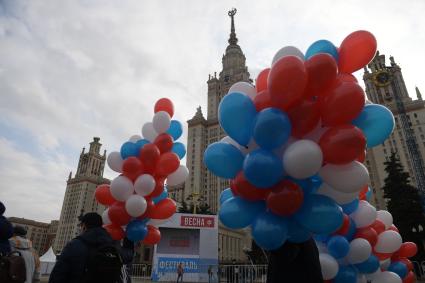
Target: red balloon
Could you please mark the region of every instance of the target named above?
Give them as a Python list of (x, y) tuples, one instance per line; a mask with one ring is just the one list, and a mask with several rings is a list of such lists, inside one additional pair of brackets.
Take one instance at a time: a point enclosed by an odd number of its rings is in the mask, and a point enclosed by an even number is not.
[(414, 265), (413, 264), (409, 259), (405, 258), (402, 258), (398, 260), (402, 262), (406, 265), (406, 266), (409, 271), (412, 271), (414, 269)]
[(261, 189), (254, 186), (246, 180), (245, 176), (241, 170), (231, 184), (231, 188), (236, 191), (239, 196), (247, 200), (253, 201), (260, 200), (265, 200), (267, 196), (271, 191), (271, 189)]
[(392, 254), (393, 253), (379, 253), (374, 251), (374, 255), (381, 261), (385, 260), (389, 258), (391, 258)]
[(103, 227), (110, 235), (113, 240), (117, 240), (117, 241), (122, 239), (125, 237), (125, 233), (121, 226), (114, 224), (106, 224), (108, 225), (104, 225)]
[(378, 239), (378, 235), (376, 231), (373, 228), (369, 227), (364, 227), (366, 228), (361, 228), (357, 229), (357, 231), (354, 236), (354, 238), (362, 238), (368, 241), (372, 247), (375, 245)]
[(416, 244), (412, 242), (406, 242), (402, 244), (398, 252), (399, 256), (402, 257), (407, 258), (415, 256), (418, 250)]
[(180, 165), (180, 161), (178, 156), (175, 153), (171, 152), (166, 152), (161, 155), (158, 161), (156, 168), (156, 173), (161, 176), (167, 176), (174, 172), (178, 169)]
[(151, 225), (147, 225), (148, 232), (146, 236), (143, 240), (143, 243), (147, 245), (154, 245), (158, 243), (160, 243), (159, 242), (161, 238), (161, 234), (158, 228), (156, 227)]
[(274, 63), (269, 73), (267, 84), (270, 94), (272, 103), (285, 111), (289, 109), (302, 101), (305, 88), (307, 84), (307, 73), (303, 61), (299, 58), (295, 56), (285, 56)]
[(160, 201), (155, 205), (155, 209), (152, 210), (150, 214), (150, 218), (155, 219), (167, 219), (171, 217), (176, 211), (176, 204), (172, 199), (168, 198), (167, 198)]
[(397, 227), (393, 224), (387, 229), (390, 230), (394, 231), (398, 233), (399, 233), (399, 231)]
[(142, 162), (136, 157), (132, 156), (124, 160), (122, 168), (123, 172), (123, 175), (127, 177), (133, 181), (140, 175), (143, 173), (143, 166)]
[(337, 235), (345, 235), (349, 232), (350, 226), (350, 217), (344, 213), (343, 216), (343, 223), (341, 227), (333, 234)]
[(128, 224), (131, 219), (131, 217), (127, 212), (125, 208), (125, 203), (123, 202), (116, 202), (111, 206), (109, 207), (108, 212), (109, 219), (110, 219), (112, 223), (121, 226)]
[(316, 93), (321, 90), (328, 88), (335, 80), (337, 76), (337, 64), (334, 58), (330, 54), (324, 53), (320, 53), (313, 56), (307, 60), (304, 64), (308, 74), (308, 82), (306, 90), (308, 96), (318, 95)]
[(381, 221), (382, 220), (376, 219), (374, 223), (371, 225), (369, 226), (371, 227), (376, 231), (378, 235), (386, 230), (385, 228), (385, 224)]
[(405, 276), (407, 277), (404, 277), (402, 282), (405, 283), (412, 283), (416, 282), (416, 278), (414, 273), (413, 271), (409, 271), (409, 273)]
[(274, 213), (281, 216), (288, 216), (294, 213), (302, 206), (304, 195), (303, 191), (300, 186), (293, 182), (288, 180), (282, 180), (278, 185), (274, 186), (273, 190), (268, 196), (266, 202), (268, 208)]
[(319, 145), (322, 149), (324, 162), (334, 164), (345, 164), (355, 160), (360, 154), (364, 153), (366, 145), (366, 139), (363, 134), (361, 130), (356, 127), (352, 125), (342, 125), (328, 129), (322, 136), (319, 141)]
[(164, 188), (164, 186), (165, 178), (161, 177), (156, 177), (155, 180), (156, 184), (154, 190), (146, 197), (149, 198), (154, 198), (158, 196), (163, 192)]
[(308, 133), (315, 129), (319, 122), (320, 118), (320, 111), (319, 106), (317, 102), (310, 98), (304, 100), (299, 104), (295, 106), (289, 110), (288, 115), (290, 119), (292, 128), (291, 131), (291, 135), (297, 138), (302, 138)]
[(270, 95), (267, 89), (265, 89), (257, 94), (254, 99), (254, 104), (256, 108), (257, 112), (259, 112), (262, 110), (267, 108), (272, 107), (272, 104)]
[(103, 205), (108, 206), (109, 206), (116, 202), (116, 201), (114, 198), (111, 194), (110, 190), (110, 186), (107, 184), (103, 184), (98, 186), (97, 187), (95, 193), (95, 197), (98, 202)]
[(322, 120), (322, 123), (327, 126), (334, 126), (348, 124), (357, 117), (362, 110), (365, 104), (365, 97), (363, 89), (356, 83), (347, 82), (337, 85), (328, 95), (319, 97), (319, 101)]
[(163, 153), (171, 151), (173, 146), (173, 139), (170, 135), (166, 133), (162, 133), (157, 136), (154, 142), (155, 145), (157, 146), (161, 153)]
[(144, 197), (146, 198), (147, 206), (146, 211), (140, 216), (136, 218), (141, 219), (150, 218), (150, 214), (151, 212), (155, 207), (154, 202), (150, 199), (148, 197)]
[(358, 83), (358, 81), (355, 76), (354, 76), (351, 74), (341, 73), (337, 75), (336, 82), (340, 83), (347, 82), (351, 82)]
[(171, 116), (169, 117), (173, 117), (174, 111), (174, 106), (171, 100), (167, 98), (160, 98), (156, 103), (154, 107), (154, 113), (156, 113), (160, 111), (164, 111), (168, 113)]
[(366, 155), (367, 151), (365, 149), (357, 158), (356, 160), (361, 163), (365, 163), (364, 162), (366, 158)]
[(158, 148), (155, 144), (147, 144), (143, 146), (143, 147), (140, 151), (140, 159), (144, 166), (144, 172), (152, 175), (155, 172), (156, 166), (161, 154), (159, 149)]
[(359, 30), (348, 35), (343, 41), (339, 49), (339, 57), (338, 61), (339, 65), (339, 72), (344, 73), (351, 73), (356, 71), (367, 65), (371, 61), (375, 55), (377, 48), (377, 44), (376, 39), (373, 34), (367, 31)]
[(257, 77), (256, 82), (256, 87), (257, 93), (260, 93), (262, 91), (267, 89), (267, 80), (270, 70), (270, 68), (265, 68), (267, 69), (262, 70)]

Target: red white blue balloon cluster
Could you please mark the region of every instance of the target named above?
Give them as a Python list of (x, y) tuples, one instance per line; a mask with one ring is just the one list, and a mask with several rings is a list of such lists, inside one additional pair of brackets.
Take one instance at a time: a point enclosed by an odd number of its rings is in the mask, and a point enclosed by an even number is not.
[(157, 225), (168, 220), (176, 211), (176, 203), (168, 197), (165, 183), (170, 186), (183, 184), (189, 173), (185, 165), (180, 165), (180, 160), (186, 155), (185, 145), (177, 141), (182, 134), (182, 126), (180, 122), (172, 119), (174, 112), (174, 107), (171, 101), (165, 97), (156, 102), (154, 109), (155, 113), (152, 122), (145, 123), (142, 128), (143, 139), (140, 135), (135, 135), (122, 145), (119, 152), (111, 152), (107, 159), (108, 166), (113, 170), (121, 174), (111, 181), (111, 185), (101, 185), (97, 187), (95, 194), (96, 200), (107, 208), (103, 214), (104, 227), (114, 239), (118, 240), (126, 237), (135, 242), (142, 241), (146, 244), (156, 244), (160, 239), (160, 233)]
[[(320, 40), (313, 43), (304, 54), (294, 46), (287, 46), (278, 51), (272, 61), (271, 68), (264, 69), (257, 77), (256, 86), (242, 81), (234, 84), (219, 105), (219, 121), (227, 136), (220, 141), (212, 144), (205, 150), (204, 163), (215, 176), (231, 180), (231, 186), (221, 193), (219, 218), (225, 226), (235, 229), (250, 227), (254, 239), (258, 245), (268, 250), (276, 249), (287, 241), (304, 242), (314, 235), (323, 241), (321, 259), (325, 279), (337, 283), (356, 282), (358, 275), (373, 271), (370, 262), (381, 264), (380, 260), (389, 258), (402, 247), (401, 237), (388, 219), (384, 230), (372, 231), (378, 215), (389, 218), (387, 212), (378, 212), (366, 200), (371, 194), (368, 170), (363, 164), (367, 148), (381, 144), (391, 133), (394, 127), (393, 114), (384, 106), (366, 103), (365, 93), (351, 73), (362, 68), (373, 59), (377, 47), (375, 37), (367, 31), (356, 31), (345, 38), (338, 48), (328, 40)], [(397, 269), (391, 264), (387, 272), (377, 274), (373, 282), (397, 282), (378, 279), (386, 277), (408, 278), (410, 273), (390, 273)], [(344, 242), (343, 252), (333, 253), (334, 241)], [(361, 235), (366, 230), (376, 236), (372, 242)], [(404, 264), (411, 253), (397, 259), (397, 265)], [(345, 276), (348, 269), (351, 273), (352, 277)]]

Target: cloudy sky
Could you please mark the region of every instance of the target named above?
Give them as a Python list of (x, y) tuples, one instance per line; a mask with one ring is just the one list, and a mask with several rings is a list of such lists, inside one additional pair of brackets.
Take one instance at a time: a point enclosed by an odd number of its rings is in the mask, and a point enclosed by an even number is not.
[[(141, 124), (152, 119), (154, 101), (162, 97), (169, 97), (175, 102), (177, 119), (185, 121), (192, 117), (200, 104), (205, 110), (208, 74), (221, 70), (221, 57), (227, 45), (230, 23), (227, 12), (232, 7), (237, 7), (236, 30), (240, 45), (245, 53), (249, 70), (254, 78), (261, 69), (268, 67), (275, 52), (285, 45), (294, 45), (305, 51), (312, 42), (319, 39), (330, 39), (336, 46), (352, 31), (365, 28), (376, 35), (380, 52), (393, 56), (401, 66), (410, 95), (415, 97), (415, 84), (425, 92), (425, 78), (423, 74), (425, 38), (424, 0), (401, 1), (395, 0), (369, 1), (293, 1), (287, 0), (265, 1), (171, 1), (55, 0), (34, 1), (0, 0), (0, 198), (7, 206), (7, 215), (46, 221), (59, 218), (69, 170), (75, 172), (81, 147), (87, 146), (94, 136), (100, 137), (104, 149), (115, 151), (129, 136), (140, 133)], [(106, 170), (106, 177), (115, 177), (111, 170)]]

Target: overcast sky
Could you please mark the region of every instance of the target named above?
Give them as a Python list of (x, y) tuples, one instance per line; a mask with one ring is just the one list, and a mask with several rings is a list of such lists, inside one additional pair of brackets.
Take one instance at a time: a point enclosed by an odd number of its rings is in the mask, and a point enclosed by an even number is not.
[[(200, 104), (205, 114), (208, 74), (221, 71), (221, 58), (226, 47), (231, 24), (226, 12), (233, 7), (239, 9), (235, 18), (237, 37), (247, 59), (248, 68), (253, 79), (262, 68), (268, 67), (275, 52), (285, 45), (295, 45), (304, 52), (311, 43), (319, 39), (328, 39), (338, 46), (345, 36), (358, 29), (366, 29), (375, 34), (381, 54), (393, 55), (402, 68), (407, 87), (411, 96), (415, 98), (414, 85), (425, 91), (424, 65), (425, 32), (425, 0), (345, 1), (228, 1), (164, 1), (50, 0), (38, 1), (0, 0), (0, 199), (7, 207), (6, 215), (46, 221), (59, 218), (69, 170), (75, 172), (80, 151), (96, 136), (100, 137), (104, 150), (114, 151), (133, 134), (138, 134), (144, 122), (152, 119), (154, 101), (162, 97), (170, 97), (176, 105), (176, 118), (183, 122), (191, 118)], [(112, 178), (116, 175), (107, 169), (104, 176)], [(186, 131), (183, 140), (186, 144)]]

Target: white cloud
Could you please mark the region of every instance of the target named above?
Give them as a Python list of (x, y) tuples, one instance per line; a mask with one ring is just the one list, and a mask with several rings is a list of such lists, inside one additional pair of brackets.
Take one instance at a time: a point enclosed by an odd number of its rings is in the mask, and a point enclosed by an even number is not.
[[(2, 122), (19, 131), (28, 133), (28, 140), (38, 151), (19, 152), (22, 141), (8, 137), (8, 133), (0, 131), (0, 138), (12, 150), (18, 151), (13, 163), (7, 164), (13, 172), (22, 172), (33, 179), (32, 191), (37, 198), (48, 194), (50, 188), (60, 183), (58, 190), (64, 190), (68, 171), (76, 169), (78, 153), (96, 135), (108, 151), (118, 150), (121, 143), (133, 134), (139, 133), (142, 124), (152, 118), (154, 102), (161, 97), (170, 97), (177, 108), (176, 118), (184, 122), (193, 116), (199, 104), (205, 113), (208, 74), (221, 70), (221, 58), (227, 44), (230, 22), (226, 13), (232, 6), (237, 7), (236, 30), (239, 43), (247, 58), (247, 64), (253, 78), (268, 65), (275, 52), (284, 45), (295, 45), (304, 51), (314, 40), (326, 38), (338, 45), (346, 35), (357, 29), (368, 29), (376, 35), (380, 50), (388, 55), (392, 54), (402, 67), (408, 89), (413, 96), (415, 83), (425, 91), (422, 71), (425, 61), (422, 51), (425, 40), (425, 23), (421, 12), (425, 10), (425, 2), (417, 0), (407, 2), (397, 1), (292, 1), (155, 1), (54, 0), (38, 1), (5, 0), (0, 3), (0, 108)], [(50, 164), (56, 164), (57, 181), (39, 182), (33, 173)], [(1, 185), (16, 193), (14, 197), (0, 193), (7, 203), (27, 192), (10, 178)], [(33, 216), (25, 208), (31, 206), (14, 201), (16, 215)], [(48, 217), (58, 218), (60, 210), (57, 205), (54, 216), (52, 208), (36, 207)], [(55, 204), (63, 202), (60, 194), (52, 194)], [(63, 152), (65, 162), (58, 161), (56, 152)], [(40, 161), (40, 153), (48, 157)], [(21, 168), (17, 166), (22, 163), (26, 165)], [(0, 160), (7, 160), (2, 154)]]

